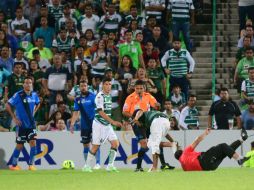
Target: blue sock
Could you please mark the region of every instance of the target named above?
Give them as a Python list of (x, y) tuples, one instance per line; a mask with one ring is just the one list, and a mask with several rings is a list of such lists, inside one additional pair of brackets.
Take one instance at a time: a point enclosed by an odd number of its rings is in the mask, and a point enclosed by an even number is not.
[(21, 151), (16, 148), (15, 149), (13, 153), (12, 164), (12, 166), (16, 166), (17, 165), (19, 156)]
[(89, 150), (89, 147), (84, 147), (83, 152), (85, 163), (86, 163)]
[(33, 165), (34, 164), (34, 160), (35, 156), (37, 153), (36, 146), (33, 146), (32, 148), (31, 146), (30, 153), (29, 165)]
[(97, 151), (96, 156), (96, 164), (100, 164), (100, 147)]

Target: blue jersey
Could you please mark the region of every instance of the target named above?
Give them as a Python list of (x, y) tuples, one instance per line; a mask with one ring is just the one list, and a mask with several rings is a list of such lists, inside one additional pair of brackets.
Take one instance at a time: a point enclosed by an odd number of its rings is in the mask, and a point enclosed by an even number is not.
[(19, 127), (26, 128), (35, 128), (34, 121), (34, 110), (37, 104), (38, 105), (40, 102), (40, 100), (36, 92), (31, 92), (30, 95), (28, 95), (22, 90), (14, 94), (8, 101), (8, 102), (11, 106), (15, 108), (17, 117), (22, 123), (23, 124)]
[(85, 129), (90, 128), (92, 128), (92, 124), (95, 114), (95, 94), (89, 92), (89, 94), (85, 96), (80, 95), (75, 98), (74, 105), (74, 111), (80, 111), (81, 115), (81, 128)]

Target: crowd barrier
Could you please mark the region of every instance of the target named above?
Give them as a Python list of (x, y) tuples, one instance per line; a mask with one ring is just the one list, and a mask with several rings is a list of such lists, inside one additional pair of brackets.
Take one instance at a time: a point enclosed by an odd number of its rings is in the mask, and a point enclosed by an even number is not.
[[(83, 147), (80, 141), (80, 133), (76, 132), (72, 134), (68, 132), (38, 132), (37, 149), (37, 153), (35, 163), (38, 169), (61, 169), (63, 160), (73, 160), (78, 169), (82, 168), (84, 164), (83, 155)], [(139, 148), (138, 143), (132, 131), (122, 131), (120, 132), (116, 132), (119, 139), (120, 143), (115, 163), (116, 167), (121, 168), (126, 168), (135, 169), (137, 159), (137, 153)], [(199, 145), (196, 150), (199, 151), (204, 151), (213, 146), (219, 143), (230, 143), (240, 138), (240, 130), (220, 131), (213, 130)], [(0, 133), (0, 168), (2, 169), (6, 168), (10, 161), (15, 145), (15, 132), (10, 132), (8, 133)], [(195, 138), (203, 132), (203, 130), (191, 130), (189, 131), (172, 131), (171, 134), (174, 139), (179, 142), (182, 147), (185, 147), (194, 141)], [(26, 144), (20, 155), (19, 162), (20, 167), (26, 168), (29, 157), (30, 149), (28, 144)], [(171, 148), (164, 148), (165, 161), (177, 167), (181, 167), (174, 157)], [(104, 167), (107, 163), (107, 158), (109, 151), (110, 145), (107, 141), (101, 148), (101, 165)], [(250, 148), (250, 142), (254, 140), (251, 136), (242, 146), (237, 149), (237, 152), (244, 155)], [(144, 156), (143, 167), (146, 168), (150, 168), (152, 161), (151, 153), (150, 151)], [(222, 167), (239, 167), (235, 161), (227, 158), (221, 164)]]

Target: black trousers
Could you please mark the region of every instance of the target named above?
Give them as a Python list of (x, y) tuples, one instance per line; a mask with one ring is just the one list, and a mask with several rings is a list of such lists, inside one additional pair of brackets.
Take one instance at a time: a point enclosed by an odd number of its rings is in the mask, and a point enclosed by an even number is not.
[(205, 152), (202, 152), (198, 159), (203, 170), (216, 170), (223, 160), (223, 159), (227, 157), (232, 158), (232, 157), (234, 154), (236, 149), (241, 145), (241, 141), (239, 140), (238, 140), (229, 145), (225, 143), (219, 144), (216, 146), (214, 146), (209, 149)]

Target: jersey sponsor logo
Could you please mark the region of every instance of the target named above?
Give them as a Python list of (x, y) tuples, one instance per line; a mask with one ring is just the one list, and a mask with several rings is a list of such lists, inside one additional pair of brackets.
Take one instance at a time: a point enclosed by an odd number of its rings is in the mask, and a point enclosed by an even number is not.
[[(56, 165), (56, 163), (53, 158), (52, 158), (50, 154), (53, 150), (54, 149), (54, 145), (52, 141), (48, 139), (37, 139), (36, 142), (37, 155), (35, 157), (36, 159), (34, 163), (36, 165), (41, 165), (41, 161), (43, 157), (46, 161), (47, 161), (49, 165)], [(21, 150), (21, 155), (19, 158), (19, 162), (26, 162), (27, 164), (29, 163), (29, 159), (30, 157), (27, 149), (25, 148), (27, 147), (23, 147), (22, 152)], [(12, 159), (13, 155), (12, 155), (7, 164), (7, 165), (11, 165), (12, 161)], [(23, 153), (23, 158), (22, 156)]]

